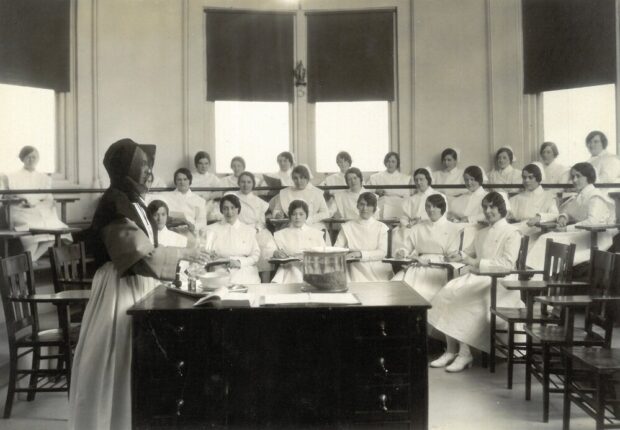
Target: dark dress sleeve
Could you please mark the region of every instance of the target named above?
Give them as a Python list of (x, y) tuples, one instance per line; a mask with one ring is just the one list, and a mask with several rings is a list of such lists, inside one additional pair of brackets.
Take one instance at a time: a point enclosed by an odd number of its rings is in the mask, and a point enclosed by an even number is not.
[(108, 224), (102, 231), (102, 239), (111, 260), (121, 276), (125, 276), (134, 274), (166, 280), (174, 280), (177, 265), (183, 251), (179, 248), (171, 247), (154, 247), (145, 233), (131, 220), (125, 218)]

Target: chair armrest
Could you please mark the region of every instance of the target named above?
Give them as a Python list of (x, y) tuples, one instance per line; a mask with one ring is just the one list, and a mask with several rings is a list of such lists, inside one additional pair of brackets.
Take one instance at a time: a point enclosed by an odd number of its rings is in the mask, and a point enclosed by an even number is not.
[(556, 288), (577, 287), (586, 287), (590, 285), (590, 283), (586, 282), (576, 281), (566, 282), (562, 282), (548, 281), (547, 283), (548, 287), (552, 288)]
[(555, 306), (574, 307), (585, 307), (593, 302), (592, 296), (586, 295), (578, 295), (574, 296), (539, 296), (534, 298), (535, 301), (541, 303), (545, 305)]
[(91, 286), (93, 281), (92, 279), (84, 278), (86, 279), (67, 280), (63, 279), (59, 280), (59, 284), (64, 285), (70, 285), (87, 286)]
[(532, 275), (541, 274), (541, 275), (545, 272), (541, 270), (525, 269), (516, 269), (510, 271), (511, 274), (524, 275)]
[(499, 278), (505, 277), (509, 275), (514, 272), (507, 270), (500, 270), (482, 271), (477, 268), (471, 268), (470, 273), (481, 276), (487, 276)]
[(603, 232), (609, 229), (615, 229), (620, 227), (620, 225), (618, 224), (608, 224), (604, 225), (576, 225), (575, 228), (577, 229), (584, 230), (592, 232)]
[(603, 301), (608, 302), (620, 302), (620, 296), (593, 296), (591, 297), (593, 302), (599, 302)]
[(544, 290), (549, 287), (546, 281), (538, 280), (518, 281), (520, 280), (501, 280), (500, 283), (504, 288), (508, 290), (529, 291), (540, 291)]

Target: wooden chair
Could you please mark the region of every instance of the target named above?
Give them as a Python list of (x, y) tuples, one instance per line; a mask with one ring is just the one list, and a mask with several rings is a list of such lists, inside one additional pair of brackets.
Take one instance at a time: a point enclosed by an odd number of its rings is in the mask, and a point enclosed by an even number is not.
[[(68, 382), (45, 377), (52, 376), (64, 376), (68, 378), (70, 369), (40, 369), (41, 360), (62, 360), (69, 363), (71, 351), (66, 350), (62, 332), (58, 329), (40, 331), (37, 307), (34, 303), (19, 302), (12, 300), (29, 296), (35, 294), (35, 283), (31, 257), (28, 253), (0, 259), (0, 294), (2, 301), (5, 315), (10, 357), (10, 370), (7, 397), (4, 410), (4, 418), (10, 418), (13, 400), (15, 393), (22, 392), (28, 393), (27, 401), (34, 400), (36, 392), (53, 392), (68, 391)], [(29, 369), (18, 368), (18, 360), (32, 353), (32, 363)], [(43, 354), (41, 349), (46, 347), (55, 347), (61, 352), (57, 354)], [(29, 375), (29, 383), (27, 388), (17, 388), (17, 382)]]
[(488, 272), (474, 271), (479, 275), (492, 277), (490, 292), (490, 354), (482, 352), (482, 367), (488, 367), (492, 374), (495, 370), (495, 333), (497, 332), (496, 315), (492, 312), (497, 306), (497, 285), (498, 279), (502, 278), (514, 273), (525, 272), (529, 240), (529, 236), (522, 236), (521, 239), (516, 264), (516, 270), (498, 271)]
[[(563, 423), (563, 429), (568, 430), (570, 426), (571, 403), (574, 403), (596, 420), (596, 430), (608, 428), (620, 428), (620, 392), (619, 388), (620, 380), (620, 349), (605, 345), (599, 348), (589, 347), (572, 347), (572, 340), (574, 336), (574, 312), (567, 318), (565, 326), (568, 346), (562, 349), (562, 355), (565, 365)], [(590, 301), (586, 306), (603, 308), (614, 320), (617, 316), (615, 312), (620, 298), (614, 290), (614, 296), (602, 297), (590, 297)], [(620, 270), (619, 259), (617, 256), (613, 278), (620, 278)]]
[[(84, 242), (78, 242), (69, 245), (59, 246), (54, 246), (49, 248), (49, 253), (54, 291), (57, 293), (68, 290), (83, 289), (90, 289), (92, 285), (92, 279), (87, 277), (87, 261)], [(69, 319), (70, 323), (80, 323), (85, 307), (83, 304), (76, 304), (69, 307)]]
[[(560, 349), (567, 346), (605, 347), (609, 348), (613, 329), (613, 319), (611, 313), (607, 311), (608, 306), (593, 301), (591, 297), (608, 297), (615, 288), (619, 278), (615, 278), (616, 254), (595, 250), (591, 261), (590, 278), (588, 292), (589, 296), (548, 296), (536, 297), (535, 300), (543, 305), (561, 309), (561, 321), (569, 321), (573, 308), (586, 308), (585, 324), (583, 328), (572, 328), (564, 324), (556, 324), (534, 323), (532, 308), (529, 308), (525, 328), (527, 338), (526, 345), (526, 399), (530, 400), (531, 390), (531, 377), (534, 376), (543, 386), (543, 421), (548, 423), (550, 393), (564, 393), (563, 378), (565, 371), (562, 363)], [(568, 338), (569, 330), (572, 330), (573, 337)], [(534, 348), (535, 341), (539, 347)]]
[[(515, 364), (525, 364), (525, 358), (526, 342), (516, 342), (515, 337), (526, 333), (522, 330), (517, 329), (517, 325), (525, 323), (527, 319), (527, 308), (532, 302), (533, 297), (546, 291), (550, 294), (556, 294), (559, 287), (553, 284), (570, 284), (572, 280), (571, 275), (573, 259), (576, 248), (574, 244), (566, 245), (548, 239), (546, 243), (545, 260), (543, 271), (523, 270), (517, 272), (522, 277), (537, 274), (542, 274), (542, 281), (516, 280), (503, 280), (499, 282), (506, 289), (520, 291), (523, 302), (527, 304), (526, 308), (508, 308), (504, 307), (496, 308), (491, 303), (491, 314), (498, 318), (506, 323), (507, 329), (496, 329), (490, 332), (492, 348), (506, 356), (507, 360), (507, 388), (511, 390), (513, 381), (513, 370)], [(532, 322), (539, 323), (545, 322), (550, 323), (559, 321), (559, 315), (547, 311), (546, 307), (542, 306), (533, 313)]]

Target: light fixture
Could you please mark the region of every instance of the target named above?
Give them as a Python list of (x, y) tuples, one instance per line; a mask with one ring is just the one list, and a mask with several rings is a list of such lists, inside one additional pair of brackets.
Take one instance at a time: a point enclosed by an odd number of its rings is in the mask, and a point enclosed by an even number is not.
[(306, 69), (304, 66), (302, 60), (298, 61), (296, 66), (293, 70), (294, 84), (297, 89), (297, 95), (302, 98), (305, 94), (305, 87), (307, 86), (306, 77)]

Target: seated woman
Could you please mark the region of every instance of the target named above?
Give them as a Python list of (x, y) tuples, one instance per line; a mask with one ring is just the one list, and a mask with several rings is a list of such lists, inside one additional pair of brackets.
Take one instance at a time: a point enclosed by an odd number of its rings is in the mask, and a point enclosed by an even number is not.
[[(604, 192), (594, 187), (597, 178), (595, 169), (590, 163), (582, 162), (574, 165), (570, 170), (571, 181), (578, 194), (570, 198), (560, 206), (559, 211), (560, 215), (557, 217), (558, 231), (541, 235), (528, 254), (527, 265), (535, 269), (542, 269), (544, 264), (545, 244), (547, 239), (551, 237), (554, 241), (566, 244), (575, 243), (576, 247), (574, 259), (574, 264), (582, 263), (589, 260), (591, 247), (590, 232), (575, 229), (575, 225), (600, 225), (613, 224), (615, 220), (615, 204)], [(616, 228), (598, 234), (598, 249), (606, 250), (611, 246), (613, 237), (617, 232)]]
[(612, 183), (620, 181), (620, 161), (617, 156), (614, 155), (607, 152), (608, 140), (605, 134), (600, 131), (591, 131), (586, 138), (586, 145), (592, 157), (588, 161), (596, 170), (598, 181), (602, 183)]
[(282, 186), (293, 186), (292, 173), (294, 165), (294, 159), (292, 153), (285, 151), (277, 155), (277, 161), (279, 168), (278, 172), (273, 174), (269, 174), (268, 176), (276, 179), (279, 179)]
[(425, 209), (425, 203), (427, 198), (432, 195), (440, 193), (432, 188), (433, 179), (429, 168), (419, 168), (414, 171), (413, 180), (417, 191), (411, 196), (404, 199), (403, 206), (404, 217), (401, 217), (401, 224), (409, 228), (421, 221), (429, 218)]
[(168, 218), (169, 210), (167, 204), (161, 200), (152, 200), (147, 207), (147, 213), (157, 228), (156, 241), (158, 246), (166, 246), (179, 247), (183, 248), (187, 246), (188, 241), (187, 237), (184, 236), (169, 230), (166, 226)]
[(274, 217), (279, 218), (284, 218), (288, 207), (293, 200), (303, 200), (308, 204), (309, 212), (307, 223), (311, 226), (320, 230), (325, 230), (325, 226), (320, 222), (329, 217), (329, 212), (322, 191), (309, 183), (310, 175), (308, 170), (305, 166), (299, 165), (293, 169), (292, 176), (294, 186), (282, 189), (277, 196), (273, 198), (270, 204), (270, 210)]
[(451, 203), (447, 216), (448, 220), (458, 223), (466, 223), (471, 225), (465, 227), (464, 232), (463, 244), (466, 247), (473, 242), (474, 236), (477, 230), (481, 227), (477, 224), (485, 219), (482, 209), (481, 203), (487, 192), (481, 187), (485, 179), (483, 170), (478, 166), (468, 166), (465, 170), (463, 176), (466, 189), (466, 193), (455, 198)]
[(207, 208), (205, 200), (191, 191), (190, 187), (193, 177), (191, 172), (186, 168), (179, 168), (175, 172), (173, 177), (176, 189), (161, 196), (168, 206), (170, 211), (168, 224), (175, 226), (173, 230), (190, 238), (193, 238), (195, 232), (206, 227), (206, 220)]
[(415, 258), (418, 263), (397, 273), (391, 280), (403, 280), (427, 300), (430, 301), (447, 282), (447, 272), (445, 268), (429, 267), (428, 262), (443, 262), (445, 256), (458, 251), (460, 239), (460, 233), (462, 226), (448, 221), (446, 217), (447, 203), (446, 197), (441, 194), (435, 194), (428, 197), (425, 202), (425, 209), (428, 218), (418, 223), (409, 230), (405, 239), (403, 248), (397, 250), (394, 254), (396, 258)]
[[(458, 161), (458, 153), (456, 149), (448, 148), (441, 153), (441, 161), (444, 168), (441, 170), (434, 172), (434, 182), (438, 185), (463, 185), (463, 170), (457, 167)], [(441, 192), (448, 197), (449, 202), (455, 197), (464, 193), (466, 191), (462, 188), (457, 189), (442, 189)]]
[[(489, 314), (491, 277), (469, 273), (447, 283), (435, 296), (431, 302), (432, 307), (428, 312), (428, 324), (446, 336), (447, 350), (442, 356), (430, 363), (430, 367), (446, 367), (447, 372), (459, 372), (471, 366), (473, 360), (470, 347), (488, 352), (490, 347), (489, 342)], [(515, 226), (509, 225), (505, 218), (507, 214), (506, 201), (500, 193), (491, 192), (482, 199), (483, 212), (489, 225), (478, 233), (472, 246), (463, 251), (448, 255), (447, 261), (464, 263), (471, 267), (484, 271), (501, 268), (509, 270), (515, 268), (519, 252), (521, 235)], [(519, 291), (510, 291), (503, 288), (500, 283), (497, 288), (497, 307), (523, 307)]]
[(266, 227), (265, 213), (269, 210), (269, 204), (261, 198), (255, 195), (253, 191), (256, 185), (256, 180), (254, 176), (251, 172), (242, 172), (238, 178), (239, 191), (229, 192), (238, 197), (241, 204), (241, 209), (239, 215), (239, 221), (254, 228), (256, 232), (256, 237), (261, 253), (261, 258), (258, 263), (259, 271), (271, 271), (271, 267), (266, 260), (271, 257), (275, 245), (273, 237)]
[[(194, 163), (196, 170), (193, 175), (193, 179), (192, 183), (193, 187), (217, 187), (221, 186), (218, 176), (210, 172), (209, 169), (212, 163), (210, 155), (204, 151), (198, 151), (194, 158)], [(195, 192), (207, 201), (208, 201), (221, 196), (222, 192), (205, 191)]]
[(330, 208), (330, 212), (334, 218), (347, 219), (355, 219), (359, 216), (359, 212), (357, 208), (357, 201), (360, 194), (367, 191), (363, 186), (363, 173), (357, 168), (349, 168), (345, 173), (346, 184), (350, 188), (335, 195), (333, 204)]
[[(400, 158), (398, 153), (394, 152), (388, 152), (384, 158), (385, 171), (373, 174), (369, 179), (368, 184), (373, 186), (394, 185), (408, 185), (412, 182), (409, 175), (402, 174), (400, 171)], [(394, 189), (383, 189), (377, 188), (372, 191), (379, 196), (379, 206), (380, 218), (399, 218), (403, 215), (402, 210), (403, 199), (411, 195), (410, 188)]]
[[(521, 176), (520, 171), (514, 168), (512, 164), (515, 160), (514, 154), (511, 148), (507, 147), (502, 147), (495, 153), (495, 168), (490, 172), (488, 176), (490, 184), (498, 185), (503, 184), (521, 184)], [(518, 190), (516, 188), (510, 188), (504, 191)], [(500, 191), (500, 189), (495, 189), (496, 191)]]
[(219, 206), (224, 219), (218, 223), (208, 227), (205, 248), (210, 254), (212, 259), (228, 259), (228, 265), (215, 266), (215, 271), (222, 272), (230, 271), (230, 282), (235, 283), (261, 283), (256, 264), (260, 256), (260, 250), (256, 238), (256, 231), (254, 227), (245, 224), (238, 219), (241, 208), (241, 203), (238, 197), (228, 193), (220, 199)]
[(230, 166), (234, 174), (226, 176), (221, 179), (220, 185), (224, 187), (230, 187), (234, 188), (238, 187), (238, 180), (241, 173), (245, 171), (246, 165), (245, 161), (241, 156), (236, 156), (231, 159)]
[[(570, 168), (559, 163), (555, 160), (560, 155), (556, 144), (552, 142), (544, 142), (540, 148), (540, 159), (543, 165), (544, 175), (543, 183), (550, 184), (565, 184), (569, 182), (569, 176)], [(550, 191), (555, 192), (560, 191), (559, 189), (551, 189)]]
[[(28, 226), (26, 228), (42, 228), (46, 229), (57, 228), (67, 228), (66, 224), (59, 219), (52, 194), (46, 193), (42, 194), (34, 194), (12, 195), (16, 198), (23, 200), (20, 204), (10, 206), (12, 227), (16, 225)], [(7, 174), (7, 186), (9, 190), (30, 189), (38, 189), (47, 190), (52, 188), (52, 181), (48, 175), (36, 171), (36, 167), (39, 161), (39, 154), (37, 148), (30, 146), (24, 146), (19, 153), (19, 157), (23, 164), (23, 169)], [(36, 261), (46, 252), (49, 247), (54, 245), (54, 235), (33, 235), (20, 237), (24, 250), (31, 253), (32, 260)], [(63, 235), (62, 239), (69, 242), (72, 240), (70, 235)]]
[[(336, 163), (339, 169), (339, 172), (326, 176), (324, 180), (319, 184), (322, 186), (342, 186), (347, 185), (345, 177), (346, 171), (352, 166), (352, 159), (349, 153), (345, 151), (340, 151), (336, 157)], [(342, 192), (345, 190), (327, 190), (324, 192), (326, 201), (328, 202), (328, 207), (333, 201), (333, 197), (337, 194)]]
[(509, 200), (510, 204), (510, 211), (507, 218), (512, 222), (517, 222), (516, 227), (525, 235), (530, 236), (530, 246), (532, 246), (539, 235), (540, 229), (536, 227), (537, 223), (556, 219), (558, 215), (558, 210), (556, 202), (552, 194), (544, 191), (540, 184), (544, 179), (543, 169), (535, 162), (524, 167), (522, 171), (523, 184), (524, 190)]
[[(289, 226), (276, 232), (274, 237), (277, 248), (273, 253), (273, 258), (284, 258), (298, 256), (306, 250), (327, 245), (322, 232), (316, 229), (311, 228), (306, 225), (309, 210), (308, 206), (304, 201), (298, 200), (294, 200), (289, 204), (288, 214), (290, 221)], [(302, 261), (298, 262), (292, 262), (280, 265), (272, 281), (274, 283), (296, 283), (303, 282), (303, 274)]]
[(392, 277), (393, 273), (390, 265), (381, 261), (387, 255), (387, 241), (388, 229), (386, 225), (374, 218), (377, 207), (377, 198), (373, 193), (365, 192), (358, 197), (358, 204), (359, 218), (353, 221), (348, 221), (343, 225), (334, 246), (348, 248), (352, 251), (349, 255), (361, 261), (347, 264), (347, 280), (354, 282), (377, 281), (387, 281)]

